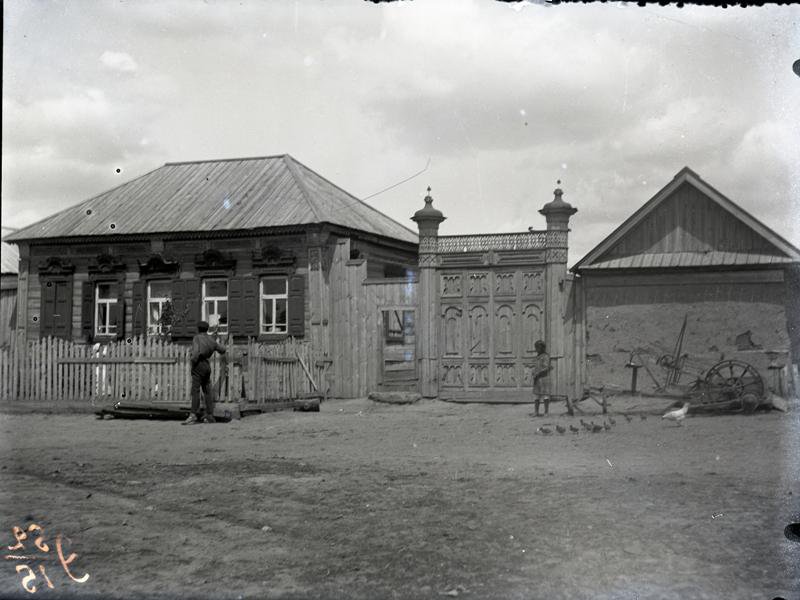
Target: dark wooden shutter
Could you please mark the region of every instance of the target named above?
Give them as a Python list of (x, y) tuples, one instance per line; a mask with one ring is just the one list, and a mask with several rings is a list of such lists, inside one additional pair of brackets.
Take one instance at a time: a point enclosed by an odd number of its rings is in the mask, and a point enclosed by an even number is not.
[(288, 334), (297, 337), (303, 337), (305, 332), (305, 304), (304, 300), (305, 286), (305, 277), (301, 275), (296, 275), (289, 278), (288, 295)]
[(94, 329), (94, 282), (86, 281), (82, 283), (81, 318), (81, 333), (88, 343), (93, 339)]
[(244, 282), (244, 278), (230, 278), (228, 285), (228, 330), (231, 335), (236, 336), (243, 336), (247, 335), (244, 324), (243, 288)]
[(180, 279), (173, 282), (172, 297), (175, 315), (172, 330), (172, 338), (190, 337), (196, 332), (196, 323), (200, 320), (201, 292), (200, 279)]
[(132, 336), (139, 336), (146, 333), (147, 321), (147, 309), (146, 282), (142, 281), (133, 282), (132, 295)]
[(72, 279), (66, 281), (62, 281), (54, 283), (55, 293), (55, 298), (53, 326), (52, 332), (54, 336), (66, 339), (71, 338), (72, 326), (72, 296), (73, 288)]
[(117, 284), (118, 290), (117, 302), (111, 306), (111, 324), (116, 325), (116, 335), (117, 339), (123, 339), (125, 334), (125, 313), (124, 290), (124, 285), (121, 281)]
[(186, 326), (186, 321), (184, 313), (185, 301), (185, 280), (175, 280), (172, 285), (173, 320), (171, 330), (172, 337), (175, 338), (185, 337), (187, 329)]
[(243, 279), (242, 298), (242, 304), (244, 324), (244, 336), (253, 337), (260, 335), (260, 304), (259, 281), (257, 278), (251, 277)]
[(54, 315), (56, 312), (56, 282), (52, 281), (42, 281), (40, 327), (40, 337), (42, 338), (54, 335), (55, 331)]

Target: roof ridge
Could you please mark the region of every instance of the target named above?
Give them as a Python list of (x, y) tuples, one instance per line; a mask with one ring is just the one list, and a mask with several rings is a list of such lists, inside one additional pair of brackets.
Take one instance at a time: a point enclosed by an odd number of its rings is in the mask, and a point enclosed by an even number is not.
[(355, 196), (345, 189), (330, 180), (305, 164), (291, 156), (287, 155), (288, 157), (298, 165), (302, 167), (332, 186), (339, 190), (354, 200), (353, 204), (358, 203), (387, 219), (416, 236), (418, 236), (418, 232), (404, 225), (381, 211)]
[(224, 162), (230, 162), (252, 160), (275, 159), (279, 159), (289, 155), (287, 153), (272, 155), (232, 158), (226, 158), (216, 159), (181, 161), (167, 162), (162, 166), (172, 166), (192, 164), (200, 164)]
[(298, 176), (297, 169), (295, 163), (301, 164), (297, 161), (289, 154), (285, 154), (281, 157), (284, 163), (290, 172), (293, 179), (303, 195), (311, 210), (318, 222), (322, 222), (325, 220), (321, 218), (318, 208), (312, 199), (312, 196), (301, 177)]

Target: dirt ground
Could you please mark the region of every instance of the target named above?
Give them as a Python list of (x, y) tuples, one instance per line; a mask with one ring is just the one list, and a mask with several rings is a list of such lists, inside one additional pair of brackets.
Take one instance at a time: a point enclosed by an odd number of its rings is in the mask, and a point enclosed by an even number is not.
[[(38, 575), (34, 595), (23, 590), (14, 559), (4, 559), (0, 576), (0, 596), (122, 598), (459, 598), (742, 599), (800, 598), (800, 545), (782, 535), (787, 522), (800, 519), (800, 412), (689, 417), (680, 428), (655, 416), (668, 402), (653, 400), (611, 404), (615, 424), (609, 432), (542, 435), (536, 427), (579, 424), (565, 415), (533, 420), (530, 405), (460, 405), (428, 400), (404, 407), (357, 400), (325, 402), (320, 413), (274, 412), (224, 424), (185, 427), (174, 421), (97, 420), (91, 415), (0, 414), (0, 504), (4, 550), (14, 543), (12, 526), (42, 525), (50, 551), (43, 563), (54, 590)], [(57, 532), (66, 536), (64, 554), (77, 554), (70, 566), (74, 576), (91, 575), (85, 583), (72, 582), (52, 556)], [(650, 418), (626, 421), (619, 411), (649, 409)], [(36, 555), (32, 533), (24, 550)]]

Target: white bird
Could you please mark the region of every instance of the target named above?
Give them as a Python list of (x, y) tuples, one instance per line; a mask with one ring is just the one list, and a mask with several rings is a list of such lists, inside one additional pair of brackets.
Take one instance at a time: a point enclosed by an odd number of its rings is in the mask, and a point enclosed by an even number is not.
[(679, 427), (681, 425), (681, 421), (685, 418), (689, 408), (689, 403), (685, 402), (682, 407), (682, 408), (669, 411), (662, 416), (662, 419), (666, 419), (676, 421)]

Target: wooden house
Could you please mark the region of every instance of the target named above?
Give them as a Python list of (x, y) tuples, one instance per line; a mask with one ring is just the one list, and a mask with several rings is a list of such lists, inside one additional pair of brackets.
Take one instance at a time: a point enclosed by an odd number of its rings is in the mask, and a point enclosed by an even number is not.
[[(18, 264), (19, 259), (17, 247), (2, 241), (2, 252), (0, 256), (3, 270), (0, 274), (0, 347), (6, 346), (10, 341), (16, 326), (17, 294)], [(3, 228), (2, 235), (10, 234), (14, 230)]]
[[(575, 317), (582, 320), (589, 384), (614, 384), (624, 389), (631, 388), (631, 368), (626, 368), (632, 352), (641, 350), (652, 356), (672, 354), (685, 318), (686, 328), (682, 349), (698, 371), (723, 359), (740, 359), (753, 365), (768, 379), (771, 359), (784, 361), (793, 347), (795, 361), (800, 355), (797, 267), (800, 262), (800, 251), (699, 177), (688, 166), (600, 243), (570, 269), (577, 275), (574, 304), (581, 307)], [(652, 377), (643, 372), (639, 374), (639, 389), (647, 390), (656, 387)]]
[[(18, 246), (20, 259), (17, 330), (28, 339), (52, 336), (92, 343), (144, 334), (168, 336), (175, 342), (188, 341), (195, 332), (196, 321), (203, 319), (236, 342), (251, 339), (267, 342), (284, 340), (288, 336), (309, 340), (333, 362), (331, 393), (340, 396), (359, 396), (377, 383), (374, 336), (367, 339), (363, 322), (379, 329), (377, 309), (365, 314), (367, 305), (395, 311), (414, 306), (418, 234), (374, 209), (288, 155), (251, 158), (170, 163), (13, 233), (8, 239)], [(385, 336), (402, 336), (404, 328), (386, 328)], [(370, 301), (364, 284), (370, 281)], [(387, 312), (387, 323), (397, 315)]]

